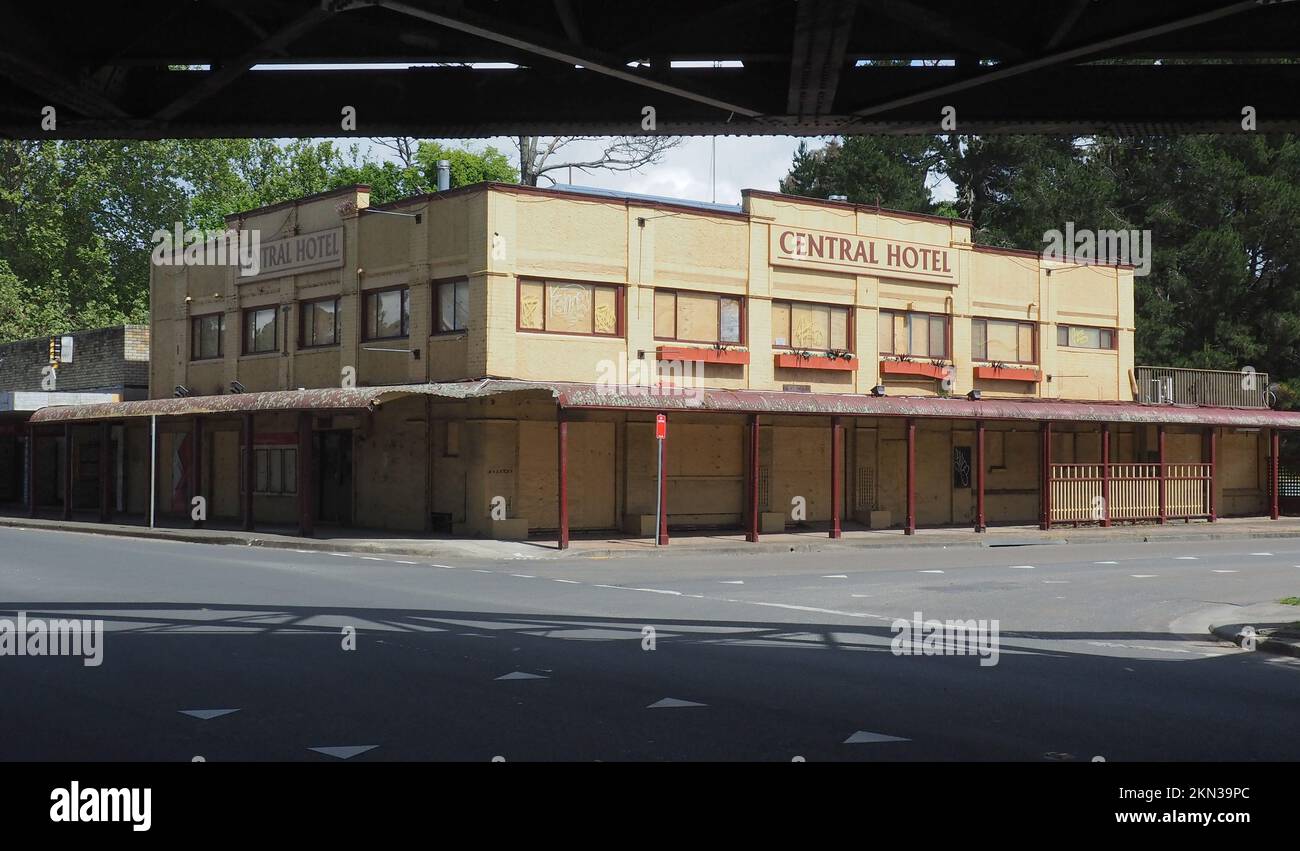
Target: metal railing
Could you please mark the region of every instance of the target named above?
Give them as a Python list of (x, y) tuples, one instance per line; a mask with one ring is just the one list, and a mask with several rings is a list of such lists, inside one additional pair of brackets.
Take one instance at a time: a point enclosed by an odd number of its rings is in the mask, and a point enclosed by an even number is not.
[(1135, 370), (1139, 401), (1144, 404), (1195, 405), (1217, 407), (1270, 408), (1269, 389), (1269, 374), (1250, 371), (1224, 371), (1142, 366), (1138, 366)]

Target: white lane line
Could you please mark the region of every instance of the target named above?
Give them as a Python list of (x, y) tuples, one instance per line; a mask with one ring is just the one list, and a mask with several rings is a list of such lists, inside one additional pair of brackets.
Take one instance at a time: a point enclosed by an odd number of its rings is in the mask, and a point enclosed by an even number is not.
[(548, 677), (528, 673), (519, 671), (515, 671), (495, 678), (495, 681), (526, 680), (548, 679)]
[(418, 564), (414, 561), (402, 560), (398, 560), (396, 563), (408, 565), (413, 565)]
[(1043, 584), (1069, 584), (1069, 581), (1065, 580), (1042, 580)]
[(326, 554), (333, 556), (349, 558), (353, 557), (351, 554), (334, 552), (330, 552)]
[(1009, 569), (1037, 569), (1032, 565), (1016, 565), (1014, 566), (1009, 566)]
[(1180, 557), (1176, 557), (1176, 560), (1198, 560), (1198, 557), (1192, 556), (1184, 556)]
[(457, 569), (453, 566), (440, 564), (431, 564), (431, 566), (447, 569)]
[(593, 587), (603, 588), (610, 589), (621, 590), (620, 586), (609, 585), (605, 584), (594, 584)]
[(294, 552), (296, 553), (303, 554), (307, 554), (313, 551), (311, 551), (299, 549), (295, 549)]
[(195, 709), (191, 710), (179, 710), (180, 714), (184, 714), (202, 720), (208, 720), (240, 711), (239, 709)]
[(883, 620), (895, 620), (886, 616), (872, 613), (855, 612), (789, 604), (776, 603), (757, 601), (730, 600), (726, 602), (746, 603), (754, 605), (778, 608), (822, 614), (827, 614), (860, 618), (873, 618)]
[(520, 578), (537, 578), (532, 575), (518, 574), (509, 574), (513, 577)]
[(868, 598), (872, 595), (864, 594), (852, 594), (851, 596), (854, 598)]
[(367, 746), (346, 746), (312, 747), (308, 749), (310, 750), (342, 760), (346, 760), (352, 757), (376, 748), (377, 744)]
[(361, 558), (364, 560), (383, 561), (384, 559), (379, 557), (369, 556), (362, 556)]
[(670, 595), (681, 596), (681, 592), (673, 590), (667, 590), (647, 588), (630, 588), (626, 590), (629, 590)]
[(921, 570), (917, 572), (931, 574), (943, 574), (945, 571), (938, 569), (933, 569), (929, 570)]
[(704, 595), (698, 594), (688, 594), (683, 596), (698, 599), (704, 599)]
[(724, 580), (722, 581), (718, 581), (722, 584), (734, 584), (741, 585), (745, 584), (743, 580)]
[(904, 738), (866, 731), (856, 731), (842, 743), (844, 744), (882, 743), (887, 742), (907, 742), (912, 740)]
[(847, 579), (847, 575), (841, 574), (837, 575), (827, 575), (820, 577), (827, 579)]
[(1255, 553), (1251, 553), (1252, 556), (1263, 556), (1268, 557), (1274, 554), (1270, 552), (1257, 552)]
[(1116, 561), (1098, 561), (1093, 564), (1100, 565), (1116, 565), (1120, 562)]
[(551, 581), (568, 584), (582, 584), (581, 582), (573, 580), (556, 578)]
[(1134, 574), (1130, 576), (1133, 578), (1157, 578), (1159, 575), (1149, 574)]
[(1237, 570), (1223, 569), (1215, 569), (1211, 572), (1218, 573), (1237, 573)]
[(491, 573), (492, 571), (484, 569), (473, 569), (473, 572), (486, 573)]
[(672, 698), (665, 698), (647, 706), (646, 709), (667, 708), (707, 707), (707, 704)]

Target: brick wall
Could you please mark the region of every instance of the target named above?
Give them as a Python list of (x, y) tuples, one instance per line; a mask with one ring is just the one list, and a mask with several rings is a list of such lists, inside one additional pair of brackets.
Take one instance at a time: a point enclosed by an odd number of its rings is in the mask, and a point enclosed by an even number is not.
[(0, 390), (39, 391), (46, 389), (61, 391), (92, 391), (121, 393), (124, 400), (148, 398), (149, 328), (142, 325), (127, 325), (71, 333), (74, 340), (73, 362), (62, 364), (57, 368), (54, 388), (42, 387), (42, 368), (49, 364), (49, 337), (0, 344)]

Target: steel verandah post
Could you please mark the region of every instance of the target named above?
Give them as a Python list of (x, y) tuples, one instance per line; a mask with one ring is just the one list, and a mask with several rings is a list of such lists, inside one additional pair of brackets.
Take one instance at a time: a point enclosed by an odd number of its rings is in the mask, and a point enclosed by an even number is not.
[(759, 481), (760, 426), (758, 414), (750, 414), (748, 425), (748, 445), (749, 453), (748, 462), (746, 512), (746, 541), (756, 543), (759, 539), (759, 513), (758, 509)]
[(906, 513), (904, 535), (914, 535), (916, 528), (915, 497), (916, 486), (915, 463), (915, 453), (916, 431), (915, 421), (909, 418), (906, 422)]
[(1207, 508), (1208, 514), (1208, 522), (1212, 523), (1217, 521), (1215, 495), (1217, 439), (1217, 429), (1212, 426), (1206, 430), (1205, 439), (1207, 446), (1208, 478)]
[(253, 497), (255, 482), (254, 415), (250, 412), (243, 415), (241, 424), (242, 440), (244, 451), (242, 459), (243, 471), (242, 470), (243, 488), (241, 499), (242, 526), (244, 531), (254, 531), (255, 525), (253, 506)]
[(192, 422), (191, 449), (190, 502), (191, 523), (193, 528), (202, 528), (204, 524), (203, 520), (196, 516), (196, 500), (202, 497), (202, 444), (203, 440), (202, 421), (201, 417), (196, 416)]
[(27, 446), (28, 458), (28, 479), (27, 484), (28, 516), (34, 519), (37, 515), (36, 500), (36, 490), (37, 472), (36, 467), (37, 455), (36, 451), (37, 433), (37, 428), (29, 422)]
[(62, 514), (64, 520), (72, 520), (72, 501), (74, 480), (73, 445), (72, 425), (67, 422), (64, 427), (64, 496)]
[(150, 453), (149, 524), (150, 528), (156, 528), (157, 488), (157, 415), (152, 415), (150, 419), (151, 436)]
[(844, 429), (842, 424), (833, 418), (831, 429), (831, 524), (829, 534), (830, 538), (842, 538), (841, 517), (841, 504), (843, 496), (843, 452)]
[(564, 407), (557, 407), (557, 481), (558, 519), (557, 548), (563, 550), (569, 547), (568, 465), (568, 423)]
[(984, 421), (978, 419), (976, 426), (976, 511), (974, 531), (983, 533), (986, 529), (985, 504), (985, 479), (986, 471), (985, 450), (986, 428)]
[(1269, 472), (1271, 489), (1270, 519), (1277, 521), (1280, 517), (1279, 480), (1280, 462), (1280, 431), (1276, 428), (1272, 428), (1270, 436), (1270, 468)]
[(1102, 467), (1101, 474), (1102, 478), (1101, 485), (1102, 509), (1101, 526), (1106, 527), (1111, 527), (1110, 480), (1111, 459), (1110, 455), (1111, 445), (1111, 434), (1110, 423), (1105, 423), (1102, 428)]
[(311, 411), (299, 412), (297, 457), (296, 463), (299, 517), (299, 536), (310, 537), (314, 535), (312, 458), (313, 427)]
[(1157, 429), (1158, 478), (1157, 484), (1158, 488), (1158, 524), (1165, 524), (1167, 520), (1166, 469), (1166, 429), (1164, 424), (1158, 424)]
[(105, 420), (100, 425), (99, 462), (99, 522), (104, 523), (110, 522), (112, 513), (111, 500), (111, 488), (112, 478), (110, 473), (111, 455), (110, 449), (111, 437), (111, 424)]
[(1041, 512), (1040, 529), (1045, 531), (1050, 530), (1052, 521), (1052, 480), (1051, 459), (1052, 425), (1050, 421), (1043, 423), (1040, 429), (1040, 485), (1041, 493), (1040, 498)]

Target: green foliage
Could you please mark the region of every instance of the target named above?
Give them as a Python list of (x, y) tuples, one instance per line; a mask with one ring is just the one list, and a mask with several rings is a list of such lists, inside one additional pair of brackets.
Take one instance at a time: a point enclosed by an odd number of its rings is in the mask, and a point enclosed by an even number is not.
[[(1135, 278), (1137, 363), (1236, 370), (1249, 365), (1279, 381), (1279, 403), (1293, 407), (1300, 399), (1300, 236), (1293, 224), (1300, 218), (1300, 139), (1290, 135), (1243, 134), (1235, 136), (1121, 137), (1062, 138), (1002, 136), (850, 137), (811, 152), (801, 143), (782, 191), (819, 197), (845, 193), (851, 200), (911, 210), (972, 219), (980, 244), (1042, 249), (1044, 233), (1073, 221), (1077, 229), (1151, 230), (1151, 274)], [(956, 191), (954, 201), (936, 201), (930, 188), (946, 177)]]
[(148, 320), (149, 256), (154, 232), (180, 222), (187, 228), (221, 229), (229, 214), (358, 183), (372, 186), (371, 202), (379, 204), (433, 190), (437, 159), (451, 160), (453, 187), (485, 180), (514, 181), (516, 173), (502, 153), (490, 147), (480, 153), (442, 147), (432, 142), (419, 142), (409, 165), (364, 156), (356, 144), (342, 150), (329, 140), (212, 139), (208, 140), (30, 142), (0, 140), (0, 341)]

